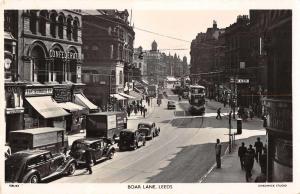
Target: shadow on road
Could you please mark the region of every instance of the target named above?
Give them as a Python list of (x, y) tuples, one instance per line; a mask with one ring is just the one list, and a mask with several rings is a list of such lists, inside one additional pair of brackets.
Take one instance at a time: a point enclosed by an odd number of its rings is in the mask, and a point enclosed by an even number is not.
[[(206, 144), (193, 145), (182, 147), (178, 147), (182, 150), (176, 154), (175, 157), (169, 160), (171, 162), (165, 167), (160, 169), (160, 173), (154, 176), (148, 178), (147, 182), (152, 183), (191, 183), (198, 182), (203, 175), (208, 171), (215, 162), (215, 152), (214, 143), (208, 143)], [(226, 143), (222, 143), (222, 156), (226, 149), (227, 145)]]

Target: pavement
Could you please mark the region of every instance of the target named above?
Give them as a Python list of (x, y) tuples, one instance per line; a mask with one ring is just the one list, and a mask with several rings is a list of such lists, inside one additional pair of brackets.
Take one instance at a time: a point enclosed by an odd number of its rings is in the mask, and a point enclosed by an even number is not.
[[(221, 162), (221, 167), (220, 169), (214, 168), (217, 166), (215, 165), (213, 166), (210, 172), (209, 172), (204, 176), (200, 182), (207, 183), (245, 183), (246, 181), (245, 175), (246, 173), (245, 171), (241, 169), (240, 162), (238, 155), (238, 150), (239, 144), (240, 146), (243, 141), (248, 148), (249, 143), (250, 144), (254, 145), (254, 141), (255, 142), (257, 137), (260, 137), (263, 142), (265, 141), (265, 136), (256, 136), (250, 138), (237, 140), (233, 149), (231, 153), (227, 153), (222, 157)], [(260, 166), (255, 160), (252, 172), (252, 176), (250, 180), (250, 182), (254, 182), (255, 178), (260, 175), (261, 169), (260, 171)]]
[[(146, 118), (148, 118), (153, 112), (155, 108), (154, 104), (156, 104), (156, 98), (152, 98), (152, 104), (151, 102), (149, 107), (147, 102), (146, 104), (146, 100), (144, 100), (142, 101), (142, 105), (145, 105), (146, 109), (147, 107), (147, 111), (145, 117)], [(128, 120), (137, 120), (145, 118), (143, 116), (143, 114), (142, 116), (139, 110), (137, 114), (136, 115), (133, 111), (130, 115), (130, 117), (128, 117)]]
[[(246, 138), (236, 140), (230, 154), (228, 148), (225, 153), (221, 160), (222, 165), (220, 169), (216, 169), (216, 163), (212, 166), (206, 174), (201, 178), (199, 182), (206, 183), (242, 183), (246, 182), (245, 171), (241, 169), (240, 162), (238, 155), (238, 148), (243, 141), (247, 148), (251, 143), (253, 147), (257, 137), (260, 137), (262, 142), (266, 142), (266, 135), (260, 135), (258, 136), (253, 136)], [(262, 120), (256, 117), (252, 119), (254, 120), (243, 121), (243, 128), (250, 129), (262, 129)], [(222, 115), (225, 116), (229, 114), (230, 108), (228, 106), (224, 108), (222, 103), (212, 100), (207, 100), (206, 105), (210, 108), (215, 110), (220, 107), (222, 108)], [(254, 182), (255, 178), (260, 175), (261, 169), (260, 171), (260, 166), (255, 160), (252, 172), (252, 176), (249, 182)]]

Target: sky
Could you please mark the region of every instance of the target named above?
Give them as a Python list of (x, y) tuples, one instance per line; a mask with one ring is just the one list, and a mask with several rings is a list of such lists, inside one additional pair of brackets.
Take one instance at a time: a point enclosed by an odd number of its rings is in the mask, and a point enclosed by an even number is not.
[[(248, 10), (199, 10), (136, 10), (132, 9), (132, 23), (135, 27), (135, 38), (134, 47), (136, 48), (142, 46), (144, 50), (150, 50), (152, 42), (155, 40), (158, 45), (158, 49), (167, 54), (170, 52), (173, 56), (176, 52), (181, 57), (186, 56), (190, 64), (190, 43), (196, 36), (200, 32), (206, 32), (207, 28), (212, 27), (213, 23), (215, 19), (219, 28), (224, 28), (235, 22), (238, 15), (250, 15)], [(180, 41), (138, 30), (137, 28), (139, 28), (175, 38), (186, 40), (187, 41)], [(187, 49), (185, 50), (162, 50), (164, 49)]]

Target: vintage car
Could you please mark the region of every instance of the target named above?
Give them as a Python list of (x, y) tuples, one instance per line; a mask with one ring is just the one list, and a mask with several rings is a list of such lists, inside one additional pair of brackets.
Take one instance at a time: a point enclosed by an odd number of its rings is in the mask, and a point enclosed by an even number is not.
[(54, 176), (65, 174), (71, 175), (75, 173), (76, 167), (76, 161), (71, 157), (66, 157), (64, 154), (60, 153), (53, 154), (49, 151), (43, 150), (26, 150), (18, 152), (11, 155), (5, 162), (5, 181), (8, 182), (31, 183), (37, 183), (47, 179)]
[(167, 106), (168, 109), (176, 109), (176, 106), (174, 101), (168, 101)]
[(154, 139), (152, 138), (158, 136), (160, 132), (160, 128), (156, 126), (157, 125), (153, 122), (149, 121), (150, 122), (140, 122), (138, 125), (138, 130), (139, 132), (144, 134), (147, 140), (148, 139)]
[(86, 150), (91, 150), (92, 160), (94, 164), (98, 161), (105, 158), (106, 159), (112, 159), (113, 156), (115, 152), (115, 148), (112, 146), (112, 142), (110, 139), (104, 138), (83, 138), (74, 141), (71, 147), (71, 149), (69, 155), (76, 159), (77, 163), (78, 164), (82, 164), (86, 163), (84, 154)]
[(144, 134), (142, 133), (137, 129), (125, 129), (120, 132), (120, 138), (118, 144), (119, 150), (133, 149), (133, 150), (140, 147), (141, 146), (145, 146), (146, 142)]

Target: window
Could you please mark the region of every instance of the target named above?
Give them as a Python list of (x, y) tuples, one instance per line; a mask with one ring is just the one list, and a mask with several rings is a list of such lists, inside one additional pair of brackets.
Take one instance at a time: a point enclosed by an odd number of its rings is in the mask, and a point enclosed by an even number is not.
[(50, 16), (50, 32), (51, 36), (55, 38), (56, 36), (56, 13), (54, 12), (52, 12)]
[(74, 41), (78, 41), (78, 33), (79, 23), (78, 18), (75, 18), (74, 22), (73, 20), (73, 39)]
[(64, 33), (63, 34), (64, 30), (64, 20), (65, 20), (63, 15), (60, 15), (58, 18), (58, 37), (61, 39), (63, 39)]
[(36, 11), (30, 11), (30, 31), (34, 34), (36, 34), (36, 27), (37, 19), (37, 15)]
[(121, 85), (123, 82), (123, 71), (118, 72), (120, 73), (119, 76), (119, 84)]
[(67, 39), (70, 40), (71, 40), (72, 30), (72, 18), (70, 17), (68, 17), (67, 22)]
[(40, 11), (39, 26), (39, 33), (40, 31), (41, 35), (46, 36), (46, 22), (48, 18), (47, 19), (48, 13), (46, 10), (42, 10), (43, 11)]

